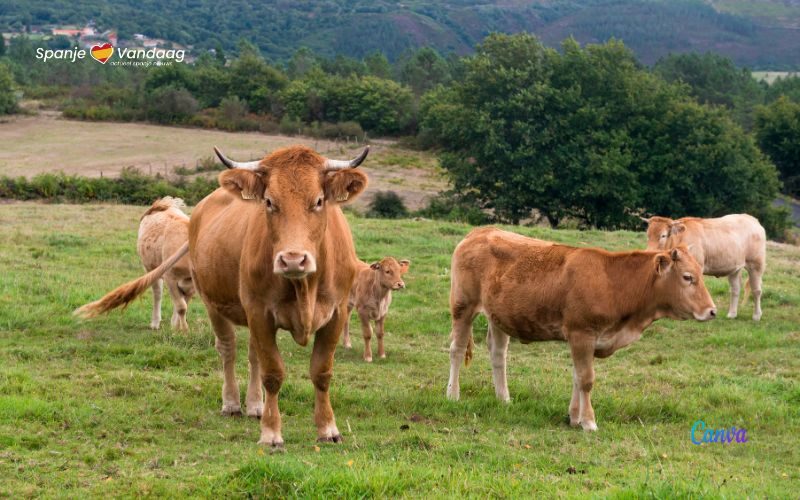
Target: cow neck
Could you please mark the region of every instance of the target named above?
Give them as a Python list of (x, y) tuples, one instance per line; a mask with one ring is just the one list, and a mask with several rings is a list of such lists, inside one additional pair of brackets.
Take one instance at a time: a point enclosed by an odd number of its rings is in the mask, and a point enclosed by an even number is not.
[[(631, 254), (615, 255), (611, 258), (626, 268), (631, 256), (641, 261), (632, 269), (628, 267), (630, 274), (634, 279), (625, 286), (614, 286), (616, 302), (622, 306), (623, 312), (620, 317), (629, 318), (629, 322), (648, 324), (664, 315), (660, 313), (661, 306), (655, 301), (655, 281), (657, 277), (653, 271), (655, 267), (654, 256), (640, 257), (638, 253)], [(637, 279), (635, 278), (653, 276), (648, 279)], [(639, 282), (640, 286), (631, 286), (632, 284)]]
[(300, 322), (301, 332), (291, 332), (299, 344), (298, 338), (302, 338), (303, 342), (307, 340), (313, 332), (316, 306), (316, 298), (319, 280), (316, 276), (312, 275), (298, 280), (290, 280), (295, 292)]

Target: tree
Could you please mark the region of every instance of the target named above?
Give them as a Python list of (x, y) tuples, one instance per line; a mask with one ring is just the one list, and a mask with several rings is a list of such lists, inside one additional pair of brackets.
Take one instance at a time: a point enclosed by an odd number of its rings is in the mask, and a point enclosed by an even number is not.
[(435, 49), (429, 47), (425, 47), (413, 52), (407, 53), (399, 63), (398, 73), (399, 81), (409, 86), (414, 92), (418, 96), (429, 90), (439, 84), (444, 84), (450, 81), (450, 69), (447, 61), (439, 55)]
[(769, 105), (758, 108), (756, 115), (755, 133), (760, 147), (776, 165), (780, 173), (784, 186), (784, 192), (795, 197), (800, 197), (800, 102), (794, 102), (782, 95)]
[(764, 87), (753, 78), (749, 69), (736, 67), (731, 59), (714, 53), (698, 54), (693, 52), (685, 54), (672, 54), (661, 59), (654, 65), (654, 72), (669, 82), (682, 82), (688, 85), (692, 94), (700, 103), (722, 105), (733, 111), (738, 122), (748, 128), (752, 125), (753, 108), (762, 102), (764, 97)]
[(0, 115), (9, 114), (16, 112), (17, 108), (14, 86), (14, 80), (10, 68), (4, 63), (0, 62)]
[(456, 191), (477, 201), (480, 208), (491, 209), (496, 219), (516, 223), (539, 214), (556, 226), (566, 218), (577, 219), (582, 225), (606, 228), (639, 227), (636, 214), (716, 216), (735, 211), (765, 214), (778, 189), (777, 172), (723, 108), (711, 108), (692, 101), (681, 86), (673, 85), (642, 69), (628, 49), (618, 40), (582, 48), (573, 40), (564, 41), (562, 54), (546, 48), (533, 35), (489, 35), (477, 49), (476, 55), (465, 60), (464, 77), (448, 88), (442, 87), (424, 96), (421, 106), (421, 130), (434, 136), (443, 148), (442, 165), (451, 175)]
[(766, 101), (770, 103), (776, 100), (781, 96), (785, 96), (789, 99), (797, 103), (800, 103), (800, 77), (796, 76), (789, 76), (782, 78), (778, 78), (768, 87), (766, 92), (767, 96)]

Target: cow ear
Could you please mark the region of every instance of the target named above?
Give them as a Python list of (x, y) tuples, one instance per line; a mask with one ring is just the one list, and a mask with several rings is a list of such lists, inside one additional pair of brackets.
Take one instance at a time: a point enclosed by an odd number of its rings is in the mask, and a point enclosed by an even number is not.
[(410, 266), (410, 260), (404, 259), (399, 261), (400, 266), (403, 273), (407, 272)]
[(686, 230), (686, 226), (682, 223), (674, 223), (671, 227), (671, 233), (673, 234), (677, 234), (682, 232)]
[(327, 176), (325, 182), (325, 195), (327, 200), (339, 203), (343, 203), (351, 200), (358, 196), (366, 188), (368, 181), (368, 177), (362, 171), (355, 169), (341, 170)]
[(656, 270), (658, 275), (664, 275), (670, 268), (672, 264), (672, 260), (668, 254), (659, 254), (657, 257), (657, 266)]
[(266, 185), (263, 173), (240, 169), (230, 169), (220, 173), (218, 179), (221, 187), (238, 196), (245, 200), (263, 200), (263, 196), (266, 189)]
[(379, 270), (381, 269), (381, 265), (380, 262), (376, 262), (372, 264), (371, 264), (370, 268), (374, 270)]

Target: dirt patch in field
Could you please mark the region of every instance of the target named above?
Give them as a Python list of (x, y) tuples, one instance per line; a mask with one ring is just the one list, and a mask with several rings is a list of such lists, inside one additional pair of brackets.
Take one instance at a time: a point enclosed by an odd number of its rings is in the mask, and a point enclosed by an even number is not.
[[(29, 177), (44, 172), (62, 172), (90, 177), (117, 176), (123, 168), (132, 166), (147, 174), (173, 175), (176, 168), (193, 169), (199, 161), (213, 155), (212, 146), (217, 145), (230, 157), (242, 160), (256, 159), (277, 148), (297, 144), (309, 146), (324, 155), (334, 158), (349, 158), (357, 155), (363, 145), (302, 137), (263, 134), (254, 132), (236, 133), (192, 128), (170, 127), (137, 123), (91, 122), (67, 120), (48, 112), (37, 116), (16, 116), (0, 121), (0, 175)], [(362, 208), (378, 190), (393, 190), (402, 197), (410, 209), (418, 209), (429, 197), (448, 186), (434, 157), (428, 154), (399, 148), (393, 141), (371, 140), (371, 152), (364, 168), (370, 178), (370, 188), (355, 205)]]

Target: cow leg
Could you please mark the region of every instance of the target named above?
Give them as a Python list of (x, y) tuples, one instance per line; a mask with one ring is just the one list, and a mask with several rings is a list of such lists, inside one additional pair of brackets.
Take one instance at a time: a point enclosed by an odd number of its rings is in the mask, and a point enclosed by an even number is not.
[(593, 367), (594, 349), (594, 336), (581, 332), (572, 332), (568, 337), (575, 370), (579, 402), (579, 421), (584, 431), (596, 431), (597, 427), (590, 397), (593, 386), (595, 375)]
[(578, 426), (580, 423), (580, 392), (577, 375), (575, 368), (573, 366), (572, 378), (573, 376), (573, 390), (569, 408), (569, 417), (571, 426)]
[[(275, 450), (283, 449), (284, 442), (281, 433), (281, 418), (278, 403), (278, 397), (285, 375), (285, 367), (276, 342), (276, 334), (277, 330), (271, 317), (260, 314), (248, 315), (248, 324), (250, 328), (250, 333), (255, 339), (254, 346), (256, 350), (261, 382), (266, 390), (266, 399), (261, 418), (261, 433), (258, 444), (269, 445)], [(260, 312), (265, 310), (261, 307), (253, 308)]]
[(349, 349), (352, 348), (349, 329), (350, 324), (350, 320), (353, 307), (348, 304), (348, 313), (343, 329), (343, 334), (342, 343), (344, 347)]
[(465, 356), (472, 334), (472, 322), (474, 318), (473, 312), (456, 309), (453, 312), (450, 351), (450, 375), (447, 390), (447, 397), (452, 400), (458, 400), (460, 397), (460, 392), (459, 375), (461, 364), (465, 362)]
[(222, 398), (223, 402), (221, 414), (228, 416), (236, 416), (241, 415), (241, 409), (238, 386), (235, 373), (236, 349), (236, 341), (234, 328), (231, 322), (209, 307), (208, 314), (214, 330), (216, 338), (215, 346), (222, 360), (223, 366), (223, 375)]
[(188, 307), (184, 295), (178, 286), (177, 282), (173, 280), (167, 280), (167, 285), (173, 304), (173, 313), (171, 319), (171, 328), (181, 331), (188, 331), (188, 324), (186, 320), (186, 315)]
[(510, 337), (504, 333), (496, 329), (489, 323), (487, 339), (489, 346), (496, 397), (500, 400), (507, 403), (510, 402), (510, 397), (507, 382), (506, 365), (507, 367), (507, 353)]
[(384, 347), (384, 338), (385, 332), (384, 327), (385, 317), (376, 320), (376, 333), (378, 341), (378, 354), (379, 358), (386, 358)]
[(329, 442), (338, 443), (342, 441), (342, 437), (337, 428), (329, 396), (330, 381), (332, 377), (334, 356), (339, 334), (343, 326), (346, 306), (342, 305), (338, 309), (333, 318), (322, 328), (316, 333), (312, 353), (310, 368), (310, 374), (315, 390), (315, 401), (314, 418), (319, 442)]
[(741, 285), (741, 268), (728, 276), (730, 287), (730, 303), (727, 317), (732, 319), (737, 317)]
[(363, 359), (367, 362), (372, 362), (372, 352), (370, 343), (372, 334), (372, 328), (371, 326), (368, 312), (359, 310), (358, 313), (361, 322), (362, 328), (362, 333), (364, 341), (364, 348)]
[(752, 318), (755, 321), (760, 321), (762, 314), (761, 304), (762, 288), (762, 276), (764, 272), (764, 266), (762, 265), (748, 267), (748, 278), (754, 304), (754, 312)]
[(264, 403), (260, 373), (260, 367), (258, 359), (258, 346), (253, 335), (250, 335), (248, 350), (249, 368), (249, 377), (247, 394), (246, 399), (246, 413), (248, 417), (261, 418), (263, 413)]
[(153, 299), (153, 306), (151, 318), (150, 328), (157, 331), (160, 327), (161, 317), (161, 304), (163, 285), (163, 279), (159, 279), (152, 285)]

